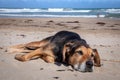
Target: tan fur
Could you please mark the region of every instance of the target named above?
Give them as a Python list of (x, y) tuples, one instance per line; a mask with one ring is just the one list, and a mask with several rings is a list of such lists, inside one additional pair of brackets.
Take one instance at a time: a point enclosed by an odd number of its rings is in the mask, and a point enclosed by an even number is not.
[(27, 44), (18, 44), (20, 45), (16, 45), (8, 47), (7, 52), (12, 53), (20, 52), (18, 53), (26, 52), (24, 53), (29, 52), (31, 51), (26, 49), (25, 50), (25, 45)]
[(29, 53), (25, 54), (21, 55), (23, 54), (18, 54), (15, 56), (15, 60), (16, 59), (20, 61), (27, 61), (31, 59), (36, 56), (38, 57), (38, 56), (47, 62), (52, 62), (53, 64), (54, 60), (54, 56), (52, 52), (51, 50), (50, 52), (50, 49), (43, 50), (43, 48), (41, 47)]
[(81, 54), (76, 53), (72, 55), (74, 56), (71, 56), (69, 61), (71, 61), (68, 63), (73, 64), (75, 64), (79, 62), (80, 63), (81, 63), (87, 60), (89, 56), (88, 51), (87, 53), (88, 49), (84, 46), (80, 46), (82, 47), (77, 48), (75, 52), (82, 51), (84, 54), (80, 56), (79, 55)]
[[(56, 58), (55, 57), (54, 53), (53, 53), (52, 49), (54, 46), (55, 45), (48, 43), (50, 42), (46, 40), (43, 40), (39, 41), (31, 42), (27, 44), (22, 44), (10, 47), (9, 50), (9, 52), (13, 53), (18, 52), (27, 53), (25, 54), (18, 54), (15, 56), (15, 60), (16, 59), (20, 61), (24, 61), (22, 62), (26, 61), (36, 58), (41, 58), (45, 61), (49, 63), (54, 63)], [(90, 58), (91, 58), (92, 53), (94, 53), (94, 60), (95, 66), (99, 66), (98, 67), (100, 66), (100, 57), (96, 49), (86, 48), (85, 46), (82, 46), (78, 47), (75, 51), (75, 53), (71, 56), (69, 56), (69, 64), (73, 65), (79, 62), (80, 63), (81, 63), (88, 60)], [(70, 55), (69, 53), (70, 47), (69, 49), (68, 45), (73, 45), (73, 43), (68, 43), (64, 45), (63, 52), (63, 62), (65, 62), (66, 57), (66, 53), (68, 55)], [(81, 51), (84, 53), (84, 54), (80, 56), (81, 55), (76, 52)]]

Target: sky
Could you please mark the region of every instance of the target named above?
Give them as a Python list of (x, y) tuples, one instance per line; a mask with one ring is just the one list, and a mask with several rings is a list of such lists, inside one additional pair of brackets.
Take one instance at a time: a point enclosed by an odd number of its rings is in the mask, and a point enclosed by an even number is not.
[(120, 0), (0, 0), (0, 8), (120, 8)]

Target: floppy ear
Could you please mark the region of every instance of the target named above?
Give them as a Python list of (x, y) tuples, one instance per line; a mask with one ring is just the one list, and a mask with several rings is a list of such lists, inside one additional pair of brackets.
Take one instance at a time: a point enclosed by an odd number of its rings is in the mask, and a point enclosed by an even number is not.
[(69, 56), (72, 55), (75, 49), (79, 44), (79, 41), (77, 40), (71, 40), (71, 41), (65, 44), (63, 50), (63, 55), (62, 53), (63, 57), (63, 62), (69, 61), (68, 60)]
[(63, 50), (63, 54), (62, 54), (63, 56), (63, 60), (61, 61), (66, 62), (66, 58), (68, 58), (72, 44), (71, 43), (67, 43), (66, 45), (65, 43)]
[(100, 57), (98, 52), (97, 49), (93, 49), (94, 55), (94, 60), (95, 66), (100, 67), (101, 66)]

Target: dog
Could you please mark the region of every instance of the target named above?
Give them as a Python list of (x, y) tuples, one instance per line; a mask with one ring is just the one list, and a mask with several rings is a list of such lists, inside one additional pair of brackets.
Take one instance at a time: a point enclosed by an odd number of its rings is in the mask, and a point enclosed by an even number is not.
[(74, 68), (72, 69), (83, 72), (92, 72), (93, 70), (93, 66), (101, 67), (100, 57), (98, 53), (97, 49), (92, 49), (87, 43), (84, 39), (83, 39), (76, 33), (68, 31), (60, 31), (54, 35), (46, 38), (40, 41), (31, 42), (26, 44), (16, 45), (17, 46), (12, 46), (12, 50), (15, 51), (24, 53), (26, 54), (17, 54), (15, 55), (15, 59), (23, 62), (26, 61), (32, 60), (33, 59), (40, 58), (44, 60), (45, 62), (49, 63), (53, 63), (58, 62), (63, 63), (69, 65), (70, 65)]

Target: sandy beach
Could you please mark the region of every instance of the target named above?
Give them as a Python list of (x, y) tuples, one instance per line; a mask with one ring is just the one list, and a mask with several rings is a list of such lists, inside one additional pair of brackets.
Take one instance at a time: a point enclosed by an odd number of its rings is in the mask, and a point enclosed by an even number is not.
[[(98, 18), (0, 18), (0, 80), (120, 80), (120, 19), (116, 19)], [(14, 56), (19, 53), (9, 53), (7, 49), (11, 46), (19, 44), (27, 43), (33, 41), (37, 41), (41, 40), (46, 37), (53, 35), (57, 32), (62, 30), (66, 30), (71, 31), (78, 33), (81, 37), (82, 38), (86, 40), (89, 45), (93, 48), (97, 48), (101, 58), (102, 66), (100, 67), (94, 67), (94, 71), (85, 73), (80, 72), (71, 70), (71, 68), (63, 65), (56, 65), (51, 63), (47, 63), (42, 60), (43, 59), (38, 59), (25, 62), (21, 62), (14, 59)]]

